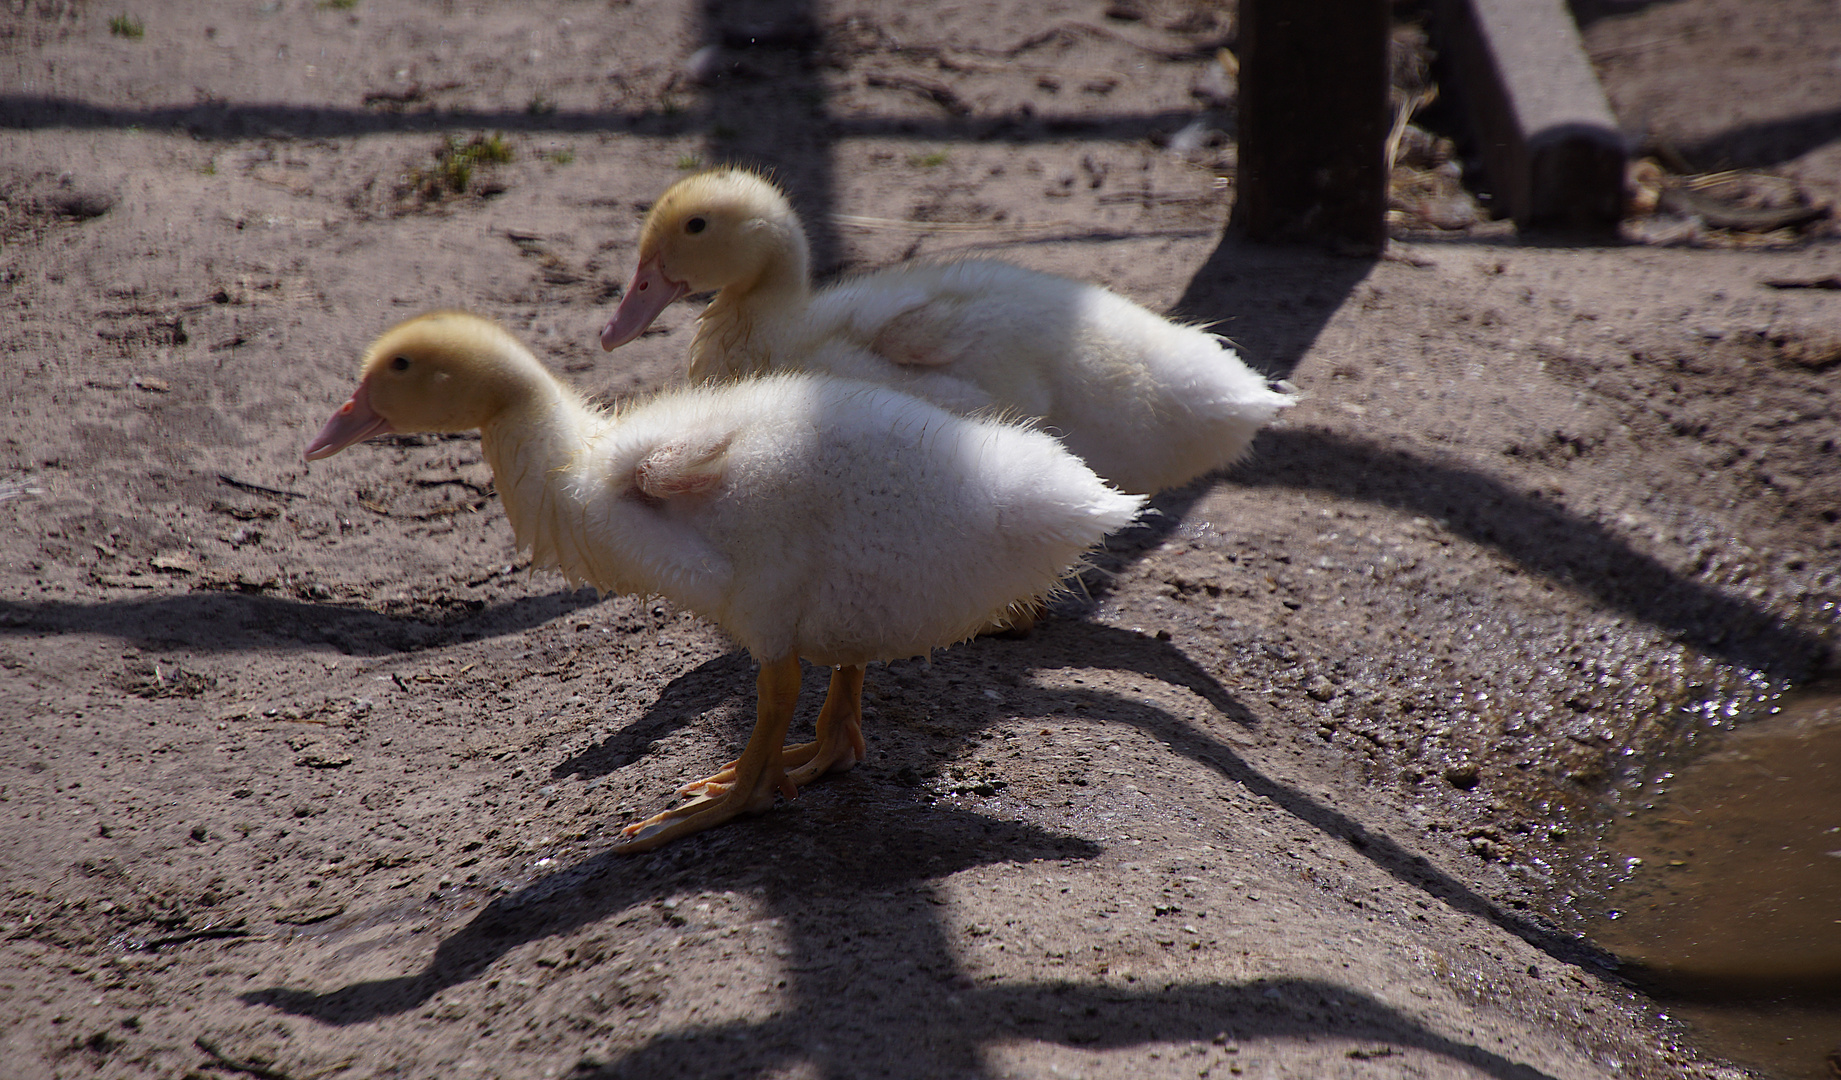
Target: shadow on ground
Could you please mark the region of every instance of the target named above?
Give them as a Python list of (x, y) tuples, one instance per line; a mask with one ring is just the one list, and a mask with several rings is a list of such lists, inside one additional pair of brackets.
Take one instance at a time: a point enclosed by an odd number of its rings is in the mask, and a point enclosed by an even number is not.
[[(419, 1007), (447, 988), (478, 978), (513, 948), (686, 891), (735, 890), (759, 893), (788, 926), (785, 1004), (764, 1019), (675, 1028), (614, 1061), (582, 1061), (577, 1076), (760, 1076), (806, 1061), (822, 1076), (987, 1076), (987, 1045), (1024, 1038), (1088, 1049), (1216, 1038), (1331, 1037), (1422, 1049), (1506, 1080), (1539, 1080), (1548, 1074), (1436, 1031), (1363, 993), (1316, 979), (1277, 979), (1155, 986), (1101, 985), (1086, 982), (990, 983), (960, 969), (931, 882), (982, 864), (1094, 858), (1100, 850), (1089, 841), (958, 810), (914, 806), (864, 784), (839, 784), (832, 798), (813, 800), (639, 859), (604, 853), (491, 902), (462, 929), (442, 941), (423, 972), (349, 985), (323, 993), (277, 987), (243, 994), (243, 1000), (336, 1025), (359, 1024)], [(840, 839), (840, 834), (875, 836), (873, 846)]]
[[(919, 801), (899, 787), (853, 775), (832, 780), (775, 812), (636, 858), (605, 852), (494, 900), (440, 945), (422, 972), (319, 992), (279, 987), (244, 994), (244, 1000), (337, 1025), (362, 1023), (417, 1008), (445, 989), (478, 978), (514, 948), (686, 892), (757, 892), (789, 926), (789, 993), (796, 1002), (764, 1022), (681, 1029), (594, 1073), (603, 1077), (657, 1075), (669, 1068), (692, 1068), (696, 1075), (754, 1075), (809, 1059), (826, 1075), (857, 1076), (871, 1063), (908, 1062), (912, 1075), (979, 1075), (983, 1044), (1013, 1037), (1096, 1047), (1213, 1038), (1319, 1035), (1416, 1047), (1469, 1064), (1495, 1077), (1533, 1078), (1545, 1074), (1429, 1030), (1373, 998), (1333, 984), (1304, 979), (1119, 988), (1066, 981), (984, 986), (957, 961), (929, 883), (978, 865), (1095, 858), (1103, 850), (1090, 840)], [(1385, 872), (1459, 911), (1491, 921), (1565, 962), (1606, 970), (1606, 959), (1575, 939), (1502, 909), (1390, 838), (1256, 767), (1201, 725), (1135, 699), (1103, 691), (1036, 690), (1046, 712), (1082, 713), (1139, 728), (1193, 761), (1350, 847)], [(1057, 619), (1024, 641), (982, 641), (963, 650), (1005, 653), (998, 667), (1042, 670), (1103, 665), (1193, 690), (1230, 718), (1250, 714), (1174, 646), (1133, 632)], [(706, 700), (712, 682), (745, 683), (752, 666), (733, 653), (680, 677), (661, 697), (661, 706), (679, 716), (680, 685)], [(632, 759), (634, 742), (625, 732), (557, 766), (557, 773), (599, 774)]]

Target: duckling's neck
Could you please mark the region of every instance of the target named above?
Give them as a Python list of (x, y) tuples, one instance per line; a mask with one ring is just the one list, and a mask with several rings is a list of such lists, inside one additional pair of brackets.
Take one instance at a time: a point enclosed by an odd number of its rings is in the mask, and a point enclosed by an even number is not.
[(573, 580), (583, 580), (584, 556), (568, 539), (578, 534), (579, 511), (561, 475), (572, 468), (606, 421), (576, 394), (558, 382), (531, 359), (534, 371), (508, 405), (481, 426), (481, 445), (519, 549), (532, 548), (533, 567), (556, 566)]
[(691, 380), (701, 382), (761, 374), (774, 369), (786, 350), (794, 345), (794, 332), (811, 297), (808, 247), (802, 230), (794, 220), (751, 279), (723, 287), (702, 313), (691, 348)]

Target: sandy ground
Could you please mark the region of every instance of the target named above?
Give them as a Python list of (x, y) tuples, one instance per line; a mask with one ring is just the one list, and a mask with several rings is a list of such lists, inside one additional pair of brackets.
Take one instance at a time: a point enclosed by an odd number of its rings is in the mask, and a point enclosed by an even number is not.
[[(1232, 13), (1202, 0), (969, 4), (405, 3), (8, 1), (0, 15), (0, 387), (0, 1047), (9, 1077), (516, 1077), (1737, 1077), (1585, 941), (1617, 854), (1594, 849), (1606, 791), (1737, 714), (1835, 666), (1841, 507), (1838, 293), (1805, 285), (1841, 275), (1832, 224), (1743, 236), (1667, 211), (1633, 224), (1633, 245), (1584, 247), (1524, 238), (1478, 216), (1422, 139), (1386, 252), (1367, 260), (1223, 240), (1232, 191), (1231, 85), (1214, 62)], [(731, 159), (773, 166), (808, 215), (825, 274), (977, 252), (1104, 283), (1156, 309), (1217, 322), (1253, 363), (1306, 395), (1232, 473), (1160, 496), (1160, 515), (1110, 541), (1077, 591), (1026, 639), (985, 639), (869, 673), (866, 764), (756, 818), (636, 859), (608, 853), (612, 833), (739, 748), (752, 717), (753, 664), (708, 625), (647, 597), (595, 598), (521, 566), (474, 439), (401, 438), (305, 467), (300, 450), (351, 387), (357, 350), (386, 325), (428, 308), (460, 305), (504, 321), (580, 387), (607, 401), (680, 381), (693, 305), (612, 356), (594, 339), (628, 275), (643, 208), (688, 167)], [(1678, 171), (1767, 170), (1735, 179), (1753, 200), (1834, 199), (1841, 170), (1841, 13), (1811, 0), (1775, 21), (1728, 1), (1586, 10), (1587, 41), (1632, 136)], [(468, 145), (511, 152), (459, 176)], [(808, 671), (807, 724), (824, 673)]]

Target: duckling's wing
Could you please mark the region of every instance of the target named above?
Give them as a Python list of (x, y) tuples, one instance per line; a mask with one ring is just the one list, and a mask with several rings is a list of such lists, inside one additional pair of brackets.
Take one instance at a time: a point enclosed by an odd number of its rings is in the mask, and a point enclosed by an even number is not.
[(732, 433), (694, 436), (663, 443), (651, 449), (634, 467), (633, 478), (636, 489), (647, 497), (660, 500), (708, 493), (720, 485), (724, 478), (726, 458), (734, 437)]
[(697, 395), (679, 395), (640, 407), (620, 419), (571, 466), (558, 506), (580, 508), (563, 516), (556, 530), (580, 556), (585, 569), (579, 574), (605, 591), (657, 593), (704, 614), (718, 613), (734, 582), (734, 565), (717, 537), (711, 535), (710, 505), (728, 479), (735, 425), (698, 407)]
[(815, 296), (810, 309), (812, 323), (900, 365), (926, 367), (981, 362), (984, 357), (1010, 352), (1018, 341), (1073, 327), (1072, 282), (988, 259), (944, 263), (918, 263), (888, 269), (836, 285)]
[(966, 345), (958, 333), (964, 318), (956, 297), (940, 292), (932, 278), (896, 269), (838, 285), (815, 298), (810, 310), (810, 325), (828, 330), (828, 337), (874, 353), (891, 363), (907, 367), (943, 367), (963, 357)]
[(1055, 406), (1057, 371), (1078, 357), (1082, 327), (1075, 282), (984, 259), (948, 263), (905, 265), (837, 285), (813, 299), (810, 324), (888, 365), (891, 371), (878, 377), (840, 369), (838, 373), (900, 387), (962, 414), (994, 405), (1016, 414), (1045, 417)]

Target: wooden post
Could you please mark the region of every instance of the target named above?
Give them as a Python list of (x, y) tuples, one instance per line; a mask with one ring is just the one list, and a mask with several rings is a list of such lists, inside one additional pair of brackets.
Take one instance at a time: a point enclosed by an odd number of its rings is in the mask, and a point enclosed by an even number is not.
[(1386, 177), (1385, 146), (1390, 124), (1388, 105), (1390, 20), (1389, 0), (1241, 0), (1237, 193), (1231, 224), (1252, 240), (1323, 243), (1352, 252), (1376, 252), (1385, 244)]

